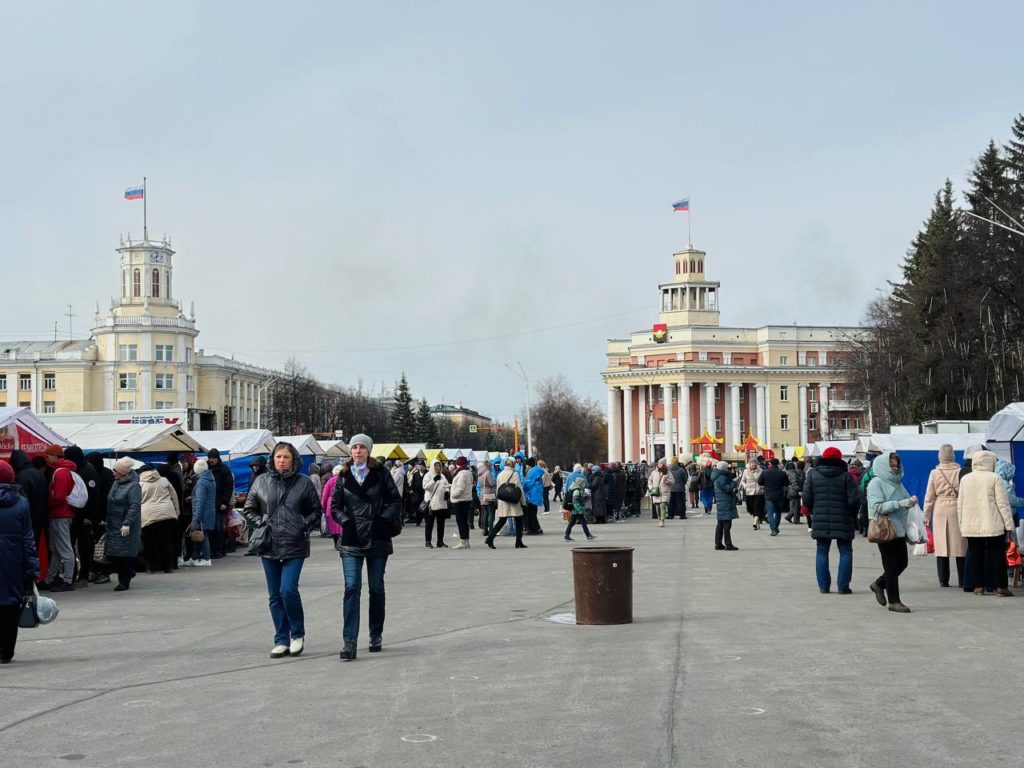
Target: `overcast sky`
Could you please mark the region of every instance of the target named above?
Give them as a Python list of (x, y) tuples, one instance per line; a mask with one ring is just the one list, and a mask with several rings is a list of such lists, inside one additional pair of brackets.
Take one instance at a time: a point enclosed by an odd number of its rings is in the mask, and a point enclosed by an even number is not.
[(672, 253), (686, 243), (686, 215), (670, 211), (673, 200), (691, 194), (694, 244), (708, 252), (708, 274), (722, 281), (722, 324), (857, 324), (877, 287), (891, 277), (947, 175), (959, 188), (989, 137), (1004, 142), (1014, 116), (1023, 109), (1022, 4), (1015, 2), (518, 2), (152, 2), (28, 3), (0, 0), (3, 183), (0, 187), (0, 254), (6, 279), (0, 340), (52, 337), (55, 319), (66, 337), (65, 304), (73, 304), (76, 338), (118, 290), (118, 235), (141, 235), (142, 203), (123, 200), (123, 190), (149, 176), (149, 232), (174, 237), (176, 297), (196, 305), (202, 348), (277, 367), (293, 353), (323, 380), (378, 386), (406, 371), (414, 394), (508, 419), (523, 406), (523, 386), (503, 365), (521, 361), (532, 380), (562, 372), (579, 392), (605, 402), (600, 372), (607, 338), (650, 326), (657, 318), (657, 282), (672, 277)]

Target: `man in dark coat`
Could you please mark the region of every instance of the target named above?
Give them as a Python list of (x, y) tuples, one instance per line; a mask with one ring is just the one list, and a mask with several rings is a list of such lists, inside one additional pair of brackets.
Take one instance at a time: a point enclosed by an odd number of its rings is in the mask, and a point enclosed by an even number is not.
[(40, 565), (31, 528), (30, 511), (26, 499), (22, 497), (12, 465), (0, 460), (0, 664), (7, 664), (13, 659), (18, 633), (18, 620), (23, 596), (30, 590), (33, 582), (38, 578)]
[(825, 450), (819, 463), (806, 475), (803, 493), (803, 503), (811, 511), (812, 527), (812, 536), (817, 542), (816, 574), (820, 592), (829, 593), (831, 584), (831, 576), (829, 568), (829, 554), (831, 543), (835, 539), (840, 555), (838, 577), (839, 594), (851, 594), (850, 584), (853, 567), (852, 541), (855, 535), (857, 513), (860, 505), (860, 492), (855, 478), (849, 473), (840, 451), (831, 446)]
[(105, 516), (105, 497), (101, 497), (96, 469), (88, 462), (81, 448), (73, 445), (65, 449), (64, 456), (75, 464), (77, 474), (82, 478), (87, 490), (87, 501), (85, 506), (75, 510), (71, 531), (72, 545), (78, 553), (79, 565), (74, 582), (89, 584), (95, 571), (93, 561), (94, 550), (98, 527)]
[(43, 471), (35, 467), (30, 461), (26, 453), (20, 450), (14, 450), (11, 455), (10, 463), (16, 474), (16, 482), (20, 485), (29, 505), (30, 514), (35, 541), (39, 544), (41, 533), (47, 528), (49, 510), (48, 481)]
[(675, 518), (686, 519), (686, 498), (689, 475), (686, 467), (679, 463), (678, 457), (673, 457), (668, 469), (673, 481), (670, 494), (667, 518), (671, 519)]
[(221, 458), (218, 449), (211, 449), (207, 458), (208, 466), (216, 484), (216, 509), (215, 530), (211, 539), (212, 559), (224, 558), (228, 550), (228, 544), (225, 532), (225, 518), (231, 509), (234, 495), (234, 478), (232, 473)]
[[(97, 504), (91, 516), (93, 527), (93, 538), (97, 540), (105, 529), (107, 513), (107, 501), (115, 480), (113, 471), (104, 465), (102, 457), (97, 453), (91, 453), (86, 456), (86, 460), (91, 466), (96, 475), (97, 481)], [(97, 564), (94, 560), (89, 579), (90, 583), (99, 584), (106, 584), (110, 582), (109, 572), (109, 566)]]
[(771, 536), (778, 536), (782, 512), (785, 507), (789, 481), (787, 474), (780, 467), (780, 461), (776, 458), (772, 458), (767, 469), (762, 472), (758, 482), (765, 490), (765, 500), (768, 520), (771, 530)]

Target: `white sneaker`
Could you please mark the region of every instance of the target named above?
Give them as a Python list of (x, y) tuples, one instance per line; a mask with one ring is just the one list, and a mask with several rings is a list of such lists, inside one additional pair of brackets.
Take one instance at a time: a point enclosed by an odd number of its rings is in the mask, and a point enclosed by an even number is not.
[(179, 557), (177, 560), (177, 566), (179, 567), (183, 567), (181, 566), (185, 565), (185, 560), (184, 562), (183, 558)]
[(289, 649), (288, 649), (291, 656), (297, 656), (301, 655), (304, 649), (304, 638), (292, 638), (290, 644)]
[(290, 650), (289, 646), (281, 644), (282, 645), (275, 645), (270, 654), (270, 658), (281, 658), (290, 655)]
[(212, 566), (212, 560), (196, 560), (198, 561), (193, 561), (193, 565), (196, 567), (208, 567)]
[(461, 539), (460, 541), (451, 548), (454, 550), (461, 550), (466, 548)]

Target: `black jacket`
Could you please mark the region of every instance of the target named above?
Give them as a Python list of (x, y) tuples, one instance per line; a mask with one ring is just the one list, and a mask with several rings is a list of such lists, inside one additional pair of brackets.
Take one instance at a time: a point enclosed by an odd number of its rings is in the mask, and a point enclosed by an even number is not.
[(29, 507), (17, 484), (0, 484), (0, 606), (16, 606), (20, 604), (28, 584), (39, 575), (39, 562), (35, 540), (31, 527)]
[(217, 514), (222, 514), (221, 506), (231, 509), (234, 492), (234, 478), (232, 473), (222, 459), (221, 459), (216, 466), (210, 466), (209, 468), (214, 478), (216, 485), (216, 510)]
[(33, 530), (36, 534), (46, 528), (48, 524), (49, 504), (49, 490), (47, 478), (43, 472), (33, 467), (26, 453), (20, 450), (14, 450), (11, 455), (10, 463), (16, 474), (16, 481), (21, 487), (28, 501)]
[(855, 478), (849, 474), (846, 464), (840, 459), (821, 459), (816, 467), (806, 474), (803, 495), (803, 503), (811, 513), (812, 537), (818, 539), (852, 540), (855, 534), (856, 518), (860, 503), (860, 492)]
[(373, 459), (369, 457), (367, 474), (361, 486), (353, 475), (351, 462), (347, 462), (338, 477), (331, 499), (331, 514), (336, 523), (343, 527), (337, 546), (342, 555), (393, 555), (392, 537), (402, 529), (401, 497), (389, 471)]
[(686, 493), (687, 487), (689, 480), (689, 475), (686, 467), (680, 464), (673, 464), (669, 466), (668, 470), (672, 477), (673, 481), (671, 489), (671, 493)]
[[(247, 519), (258, 525), (266, 519), (270, 520), (272, 547), (270, 554), (263, 556), (277, 560), (305, 558), (310, 555), (310, 532), (319, 528), (322, 511), (320, 498), (310, 478), (293, 471), (283, 474), (271, 470), (255, 479), (250, 488), (245, 502), (244, 513)], [(296, 450), (293, 455), (296, 467), (301, 466)], [(287, 492), (286, 505), (280, 506)]]
[(98, 524), (105, 519), (106, 497), (101, 495), (98, 475), (93, 465), (88, 462), (81, 448), (77, 446), (70, 446), (65, 451), (65, 457), (76, 465), (76, 471), (84, 482), (87, 490), (87, 502), (85, 507), (75, 510), (75, 517), (87, 519), (94, 524)]
[(763, 471), (757, 483), (764, 487), (766, 500), (778, 504), (783, 503), (786, 497), (789, 480), (786, 472), (779, 468), (770, 465), (769, 468)]

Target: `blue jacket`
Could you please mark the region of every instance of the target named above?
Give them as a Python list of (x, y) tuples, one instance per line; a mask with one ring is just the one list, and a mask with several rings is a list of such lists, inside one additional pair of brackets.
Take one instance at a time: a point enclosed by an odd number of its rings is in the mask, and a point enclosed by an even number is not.
[(20, 604), (25, 593), (25, 584), (35, 580), (39, 574), (39, 561), (32, 527), (28, 501), (19, 494), (20, 485), (0, 484), (0, 605), (9, 606)]
[(894, 527), (897, 537), (904, 537), (906, 532), (907, 509), (902, 507), (899, 502), (911, 496), (901, 482), (905, 472), (902, 467), (898, 473), (894, 473), (889, 466), (890, 452), (884, 452), (873, 461), (872, 466), (875, 475), (867, 487), (868, 519), (875, 519), (881, 515), (888, 516)]
[(543, 479), (544, 475), (544, 471), (540, 466), (536, 466), (530, 469), (523, 484), (525, 500), (529, 504), (536, 506), (543, 506), (544, 502)]
[(737, 487), (737, 482), (730, 473), (715, 468), (712, 473), (715, 495), (715, 501), (717, 520), (724, 521), (735, 519), (739, 517), (737, 509), (735, 492)]
[(198, 475), (192, 493), (193, 527), (197, 528), (201, 526), (203, 530), (214, 530), (216, 526), (216, 509), (217, 491), (216, 480), (209, 470)]

